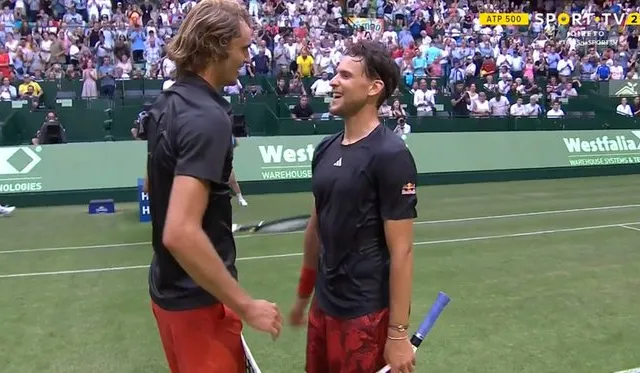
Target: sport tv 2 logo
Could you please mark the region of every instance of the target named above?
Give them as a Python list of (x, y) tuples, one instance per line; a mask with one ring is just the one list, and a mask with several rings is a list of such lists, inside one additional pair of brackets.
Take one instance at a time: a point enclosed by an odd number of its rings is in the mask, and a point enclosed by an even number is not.
[(30, 147), (0, 147), (0, 175), (6, 175), (27, 174), (30, 172), (41, 162), (42, 158), (37, 153), (41, 151), (42, 147), (36, 147), (34, 152)]

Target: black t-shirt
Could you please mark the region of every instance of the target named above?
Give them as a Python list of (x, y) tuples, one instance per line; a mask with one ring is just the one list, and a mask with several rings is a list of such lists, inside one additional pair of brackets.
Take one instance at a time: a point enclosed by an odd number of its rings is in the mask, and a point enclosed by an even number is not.
[[(468, 116), (469, 114), (469, 110), (467, 104), (468, 104), (466, 99), (463, 99), (458, 102), (452, 108), (452, 114), (459, 117)], [(466, 95), (466, 92), (462, 91), (463, 92), (458, 92), (456, 91), (453, 96), (452, 99), (454, 100), (458, 100), (465, 95)]]
[(231, 214), (230, 189), (227, 183), (232, 169), (232, 139), (230, 111), (230, 104), (201, 78), (194, 74), (177, 81), (172, 87), (162, 93), (149, 113), (148, 126), (148, 161), (149, 195), (152, 220), (152, 241), (154, 253), (149, 274), (149, 287), (152, 300), (162, 308), (170, 310), (186, 310), (214, 304), (217, 300), (194, 282), (180, 266), (163, 244), (162, 237), (174, 176), (179, 175), (191, 176), (208, 182), (210, 186), (210, 195), (202, 226), (230, 273), (237, 278), (235, 263), (236, 250), (231, 228)]
[(343, 132), (324, 139), (316, 149), (312, 165), (312, 186), (318, 220), (318, 231), (321, 242), (315, 296), (320, 308), (329, 315), (342, 318), (355, 318), (389, 307), (389, 254), (384, 231), (384, 221), (410, 219), (417, 217), (415, 188), (417, 173), (414, 159), (401, 138), (383, 125), (379, 125), (370, 135), (354, 144), (342, 145)]
[(309, 104), (308, 104), (303, 107), (299, 103), (294, 106), (294, 108), (290, 112), (296, 116), (296, 118), (303, 119), (307, 119), (311, 117), (314, 113), (313, 110)]

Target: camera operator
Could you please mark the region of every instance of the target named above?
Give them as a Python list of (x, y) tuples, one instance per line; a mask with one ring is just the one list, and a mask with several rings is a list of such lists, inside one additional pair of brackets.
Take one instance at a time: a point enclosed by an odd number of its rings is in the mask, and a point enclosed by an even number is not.
[(151, 108), (153, 104), (148, 102), (143, 105), (143, 109), (138, 115), (138, 116), (134, 122), (134, 126), (131, 128), (131, 132), (134, 139), (139, 140), (147, 140), (147, 127), (146, 118), (148, 117), (148, 113)]
[(35, 136), (32, 140), (32, 145), (60, 144), (63, 144), (67, 143), (67, 138), (65, 129), (59, 121), (54, 112), (47, 113), (45, 121), (37, 132)]
[(406, 123), (406, 121), (405, 117), (399, 117), (397, 120), (397, 124), (393, 131), (398, 135), (401, 136), (411, 133), (411, 127), (410, 125)]
[[(139, 113), (137, 118), (134, 122), (134, 126), (131, 130), (132, 135), (135, 140), (147, 140), (148, 128), (148, 123), (147, 119), (150, 118), (148, 114), (154, 104), (148, 102), (143, 105), (143, 110)], [(145, 176), (144, 180), (143, 191), (148, 194), (148, 177), (145, 171)]]

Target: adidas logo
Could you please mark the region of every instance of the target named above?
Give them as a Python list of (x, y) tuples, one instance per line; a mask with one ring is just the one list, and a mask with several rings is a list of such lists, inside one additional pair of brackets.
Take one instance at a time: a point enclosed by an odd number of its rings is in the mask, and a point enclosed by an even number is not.
[(638, 83), (632, 83), (628, 82), (626, 85), (617, 91), (616, 91), (614, 95), (617, 96), (636, 96), (638, 91), (637, 89)]
[(342, 158), (339, 158), (333, 165), (337, 167), (341, 167), (342, 163)]

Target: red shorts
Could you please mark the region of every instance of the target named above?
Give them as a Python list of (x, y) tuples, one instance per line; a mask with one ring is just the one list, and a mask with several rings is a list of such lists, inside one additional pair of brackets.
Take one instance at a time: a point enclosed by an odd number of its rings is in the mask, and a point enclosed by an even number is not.
[(165, 354), (170, 368), (171, 373), (245, 373), (245, 357), (241, 339), (242, 324), (240, 319), (233, 311), (221, 304), (191, 310), (179, 311), (168, 311), (161, 308), (152, 302), (152, 307), (157, 323)]
[(385, 366), (384, 351), (387, 336), (388, 320), (388, 313), (387, 309), (353, 319), (337, 319), (326, 314), (317, 307), (314, 301), (309, 312), (307, 344), (306, 367), (306, 373), (374, 373)]

